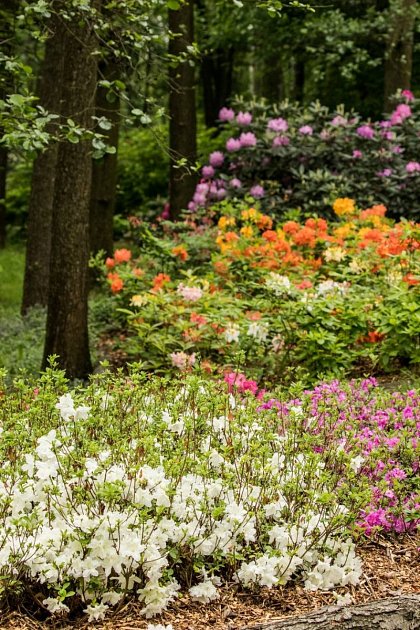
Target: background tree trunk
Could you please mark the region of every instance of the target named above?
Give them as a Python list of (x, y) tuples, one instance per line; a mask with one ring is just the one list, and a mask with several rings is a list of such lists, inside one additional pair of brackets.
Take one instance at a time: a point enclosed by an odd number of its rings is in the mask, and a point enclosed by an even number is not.
[[(5, 56), (10, 56), (13, 50), (14, 30), (14, 22), (19, 5), (19, 0), (2, 0), (0, 11), (0, 46), (1, 50)], [(6, 187), (8, 156), (8, 148), (1, 144), (0, 149), (0, 248), (4, 248), (6, 241), (6, 227), (7, 223), (6, 216)], [(11, 79), (10, 74), (2, 67), (0, 77), (0, 100), (4, 99), (9, 91), (11, 84)], [(2, 128), (0, 126), (0, 139), (3, 134)]]
[[(105, 154), (102, 158), (93, 160), (92, 167), (92, 178), (90, 208), (90, 252), (94, 254), (104, 249), (107, 255), (112, 255), (113, 247), (113, 219), (115, 207), (117, 178), (117, 152)], [(102, 132), (105, 136), (105, 142), (117, 150), (118, 149), (120, 100), (116, 94), (114, 100), (109, 100), (109, 89), (98, 86), (96, 94), (96, 117), (105, 116), (112, 125), (111, 129)], [(118, 78), (118, 67), (113, 61), (104, 61), (99, 67), (99, 75), (101, 79), (112, 81)]]
[(218, 49), (203, 55), (201, 66), (201, 73), (203, 89), (203, 100), (205, 121), (206, 127), (213, 127), (217, 126), (218, 118), (218, 114), (221, 108), (227, 104), (232, 94), (233, 64), (234, 66), (234, 48), (230, 47), (225, 49)]
[[(196, 160), (196, 114), (195, 91), (195, 73), (194, 68), (187, 60), (170, 67), (169, 73), (170, 89), (169, 101), (170, 129), (169, 135), (170, 165), (169, 198), (171, 219), (178, 218), (180, 211), (186, 209), (193, 196), (196, 182), (196, 175), (192, 173), (189, 167)], [(173, 33), (169, 41), (169, 53), (176, 56), (187, 53), (188, 47), (193, 43), (194, 35), (194, 19), (193, 0), (188, 0), (178, 11), (169, 10), (169, 29)], [(187, 160), (187, 165), (177, 169), (177, 162), (180, 158)]]
[[(22, 304), (22, 314), (26, 313), (29, 308), (35, 305), (47, 306), (48, 300), (48, 294), (50, 266), (51, 234), (52, 215), (58, 146), (55, 142), (51, 144), (35, 158), (33, 165), (28, 213), (25, 271)], [(38, 90), (40, 103), (49, 113), (60, 114), (61, 106), (64, 54), (62, 32), (57, 15), (53, 14), (50, 20), (50, 35), (46, 42), (45, 53)], [(47, 131), (52, 132), (54, 126), (50, 125)]]
[(420, 626), (420, 595), (408, 595), (379, 600), (365, 604), (345, 607), (328, 607), (297, 618), (289, 618), (271, 623), (267, 623), (248, 626), (246, 630), (376, 630), (418, 630)]
[[(58, 355), (58, 364), (66, 373), (69, 378), (85, 378), (91, 370), (88, 337), (88, 303), (89, 215), (91, 178), (92, 170), (91, 143), (86, 141), (80, 141), (76, 144), (61, 142), (58, 147), (52, 222), (52, 237), (47, 325), (43, 364), (44, 369), (51, 354)], [(82, 23), (76, 16), (71, 22), (61, 22), (60, 31), (64, 46), (63, 91), (63, 115), (74, 119), (76, 123), (85, 128), (91, 128), (94, 109), (97, 68), (94, 52), (96, 40), (91, 23)], [(99, 0), (91, 3), (94, 8), (100, 8)]]
[(399, 89), (409, 89), (411, 84), (415, 18), (416, 0), (392, 0), (390, 7), (391, 16), (390, 25), (390, 29), (386, 53), (384, 75), (384, 105), (385, 111), (392, 111), (393, 105), (389, 98)]

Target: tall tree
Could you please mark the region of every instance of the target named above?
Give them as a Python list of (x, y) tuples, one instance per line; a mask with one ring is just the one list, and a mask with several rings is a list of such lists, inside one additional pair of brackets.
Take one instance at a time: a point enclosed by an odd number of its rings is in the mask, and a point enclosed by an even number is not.
[(384, 90), (384, 106), (386, 111), (392, 110), (393, 105), (390, 101), (390, 97), (399, 89), (407, 89), (411, 87), (411, 81), (413, 54), (414, 30), (416, 11), (416, 0), (391, 0), (389, 11), (389, 31), (385, 59)]
[[(14, 21), (19, 4), (18, 0), (3, 0), (0, 9), (0, 46), (1, 50), (5, 56), (10, 56), (13, 47), (14, 25)], [(0, 248), (5, 247), (6, 237), (6, 185), (8, 156), (8, 149), (4, 144), (0, 144)], [(0, 77), (0, 100), (3, 100), (10, 90), (11, 77), (5, 65), (1, 68)], [(0, 140), (3, 134), (2, 128), (0, 126)]]
[[(58, 363), (70, 378), (85, 378), (91, 370), (89, 350), (87, 318), (90, 192), (92, 168), (91, 143), (83, 139), (76, 143), (61, 142), (58, 147), (52, 220), (52, 234), (48, 307), (43, 367), (47, 365), (49, 355), (58, 355)], [(85, 129), (91, 129), (94, 110), (97, 73), (97, 62), (94, 54), (96, 39), (92, 21), (87, 17), (83, 19), (75, 13), (66, 21), (60, 16), (60, 34), (63, 42), (64, 54), (62, 98), (63, 102), (62, 114)], [(92, 0), (91, 5), (92, 10), (100, 10), (100, 0)]]
[[(189, 49), (192, 45), (194, 40), (194, 0), (186, 0), (178, 10), (169, 10), (169, 28), (170, 32), (169, 47), (169, 53), (173, 59), (180, 58), (170, 66), (169, 74), (170, 88), (169, 103), (170, 125), (169, 141), (170, 157), (170, 173), (169, 192), (170, 214), (173, 219), (177, 218), (181, 210), (186, 209), (193, 195), (197, 176), (190, 169), (196, 158), (196, 112), (195, 89), (195, 70), (189, 57)], [(180, 160), (186, 161), (180, 166), (176, 163)]]
[[(98, 86), (96, 94), (96, 117), (101, 118), (106, 118), (105, 129), (101, 130), (105, 137), (104, 140), (108, 146), (113, 148), (115, 152), (107, 152), (102, 158), (93, 160), (92, 169), (92, 180), (90, 206), (90, 251), (95, 254), (102, 249), (111, 256), (113, 248), (113, 221), (116, 197), (117, 173), (117, 153), (120, 117), (120, 101), (119, 96), (104, 86)], [(114, 60), (105, 60), (99, 64), (99, 79), (111, 83), (119, 78), (119, 68)]]
[[(35, 305), (47, 306), (48, 300), (49, 276), (50, 259), (52, 215), (58, 147), (57, 143), (51, 142), (35, 159), (33, 165), (28, 213), (26, 255), (23, 296), (21, 313), (25, 314), (29, 308)], [(61, 109), (62, 88), (64, 61), (64, 41), (59, 17), (54, 12), (49, 21), (49, 35), (45, 47), (44, 59), (38, 84), (38, 95), (40, 104), (48, 111), (58, 115)], [(51, 123), (47, 128), (48, 133), (53, 133), (53, 127)]]

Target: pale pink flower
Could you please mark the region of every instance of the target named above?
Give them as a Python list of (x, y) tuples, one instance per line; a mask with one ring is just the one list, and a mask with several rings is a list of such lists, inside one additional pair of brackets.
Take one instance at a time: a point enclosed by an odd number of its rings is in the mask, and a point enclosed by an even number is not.
[(195, 364), (196, 359), (195, 352), (189, 355), (182, 351), (180, 352), (175, 352), (170, 355), (171, 361), (173, 366), (181, 370), (185, 370)]
[(241, 143), (240, 139), (233, 138), (229, 138), (226, 143), (226, 150), (230, 152), (238, 151), (241, 147)]
[(216, 168), (221, 167), (224, 161), (224, 156), (222, 152), (218, 151), (215, 151), (211, 153), (209, 157), (209, 161), (211, 166)]
[(223, 107), (219, 112), (218, 116), (220, 121), (224, 122), (228, 122), (232, 121), (235, 117), (235, 113), (233, 109), (229, 108)]
[(177, 288), (177, 293), (183, 297), (187, 301), (194, 302), (198, 300), (202, 297), (203, 293), (202, 289), (199, 287), (191, 287), (187, 286), (182, 283), (180, 283)]
[(256, 146), (257, 142), (256, 136), (251, 132), (241, 133), (240, 139), (241, 147), (252, 147)]
[(288, 129), (288, 124), (286, 120), (280, 117), (279, 118), (273, 119), (269, 121), (267, 126), (268, 130), (273, 131), (277, 133), (286, 132)]
[(236, 120), (239, 125), (244, 126), (248, 126), (252, 121), (252, 114), (248, 112), (239, 112), (236, 117)]

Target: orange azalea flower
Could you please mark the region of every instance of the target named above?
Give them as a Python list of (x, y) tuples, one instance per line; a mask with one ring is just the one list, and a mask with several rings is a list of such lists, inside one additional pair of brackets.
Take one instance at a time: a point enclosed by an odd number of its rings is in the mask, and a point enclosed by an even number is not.
[(133, 275), (138, 278), (142, 277), (143, 276), (144, 276), (145, 271), (140, 268), (134, 268), (132, 271)]
[(189, 257), (188, 253), (185, 247), (181, 245), (179, 245), (172, 248), (171, 253), (178, 258), (183, 261), (186, 261)]
[(123, 281), (119, 276), (117, 273), (110, 273), (106, 276), (111, 283), (110, 287), (112, 292), (115, 293), (119, 292), (123, 289), (124, 285)]
[(220, 275), (226, 275), (228, 272), (228, 266), (226, 262), (222, 261), (216, 261), (212, 264), (216, 272)]
[(234, 242), (238, 240), (239, 240), (239, 236), (234, 232), (229, 231), (231, 232), (226, 232), (226, 234), (224, 235), (226, 242), (231, 243), (229, 242)]
[(264, 229), (269, 230), (271, 230), (273, 223), (272, 219), (268, 216), (266, 215), (262, 215), (257, 221), (257, 225), (259, 229), (264, 230)]
[(276, 231), (271, 230), (267, 230), (262, 233), (262, 237), (266, 240), (272, 242), (278, 241), (277, 240), (278, 236)]
[(192, 312), (190, 316), (190, 322), (193, 323), (197, 324), (199, 327), (204, 326), (207, 322), (207, 320), (205, 316), (195, 313), (197, 312)]
[(403, 277), (403, 281), (407, 283), (408, 285), (413, 286), (420, 284), (420, 280), (415, 277), (412, 273), (405, 274), (407, 275)]
[(299, 284), (297, 286), (298, 289), (303, 290), (310, 288), (314, 285), (313, 284), (310, 280), (305, 279), (307, 280), (304, 280)]
[(128, 262), (131, 258), (132, 254), (130, 250), (124, 248), (115, 250), (114, 254), (115, 262), (119, 264), (119, 263)]
[(106, 267), (109, 269), (113, 268), (115, 265), (115, 260), (113, 258), (107, 257), (105, 263)]
[(164, 285), (170, 282), (170, 276), (167, 276), (169, 275), (163, 273), (159, 273), (153, 280), (153, 286), (151, 290), (151, 292), (156, 293), (162, 289)]
[(369, 218), (372, 217), (384, 217), (387, 211), (387, 209), (384, 205), (380, 204), (379, 204), (360, 212), (359, 217), (360, 220), (364, 220)]
[(252, 321), (257, 321), (261, 319), (262, 315), (259, 311), (246, 311), (245, 316)]
[(314, 230), (308, 227), (303, 227), (297, 232), (293, 236), (293, 240), (296, 245), (303, 246), (307, 246), (311, 248), (315, 248), (316, 235)]
[(287, 221), (283, 226), (283, 231), (288, 234), (294, 234), (299, 231), (300, 227), (300, 225), (294, 221)]

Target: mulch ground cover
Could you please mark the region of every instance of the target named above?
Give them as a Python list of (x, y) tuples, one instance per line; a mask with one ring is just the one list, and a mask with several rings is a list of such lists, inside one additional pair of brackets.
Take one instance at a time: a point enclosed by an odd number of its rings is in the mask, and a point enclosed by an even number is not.
[[(301, 615), (334, 603), (336, 599), (332, 592), (309, 592), (292, 582), (284, 587), (260, 590), (254, 593), (241, 590), (235, 585), (221, 589), (220, 599), (206, 606), (192, 602), (187, 595), (179, 599), (163, 616), (147, 621), (141, 615), (141, 606), (135, 602), (128, 602), (103, 622), (91, 623), (82, 618), (72, 621), (60, 622), (51, 618), (39, 622), (28, 610), (9, 611), (0, 616), (0, 628), (7, 630), (26, 630), (55, 629), (87, 630), (91, 628), (98, 630), (146, 630), (149, 623), (172, 624), (175, 630), (242, 630), (251, 629), (253, 625)], [(364, 574), (359, 586), (337, 589), (342, 596), (349, 592), (353, 603), (364, 603), (401, 594), (420, 593), (420, 533), (395, 540), (382, 539), (359, 546), (358, 551), (363, 560)]]

